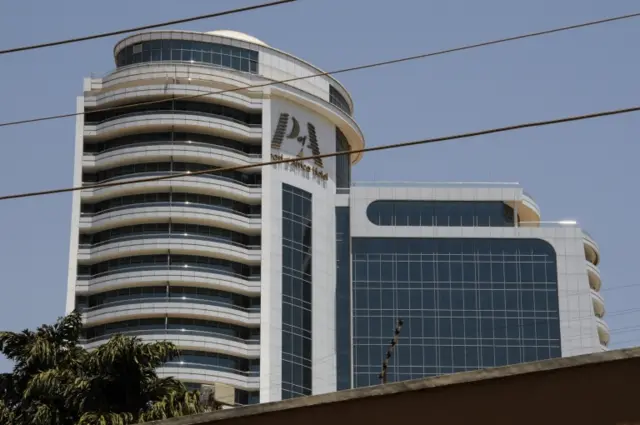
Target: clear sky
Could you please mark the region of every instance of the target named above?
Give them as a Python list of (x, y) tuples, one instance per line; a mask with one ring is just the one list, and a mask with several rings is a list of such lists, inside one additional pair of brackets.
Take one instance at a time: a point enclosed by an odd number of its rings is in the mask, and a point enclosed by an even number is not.
[[(640, 18), (627, 21), (338, 76), (355, 99), (355, 116), (372, 146), (640, 104), (639, 61)], [(602, 252), (603, 290), (614, 347), (640, 344), (640, 285), (634, 259), (640, 240), (635, 212), (640, 210), (638, 165), (640, 117), (640, 113), (544, 128), (369, 154), (354, 168), (355, 180), (442, 181), (493, 181), (520, 182), (541, 206), (544, 220), (575, 219), (595, 237)], [(201, 31), (231, 29), (246, 32), (327, 70), (420, 53), (617, 15), (640, 11), (638, 0), (548, 0), (526, 1), (502, 0), (393, 0), (302, 0), (290, 5), (184, 25), (178, 29)], [(68, 258), (71, 194), (0, 202), (0, 330), (19, 330), (52, 321), (64, 313)], [(91, 0), (25, 1), (0, 1), (0, 49), (119, 29), (254, 4), (248, 0), (112, 0), (108, 2)], [(74, 111), (84, 76), (104, 74), (114, 68), (112, 49), (118, 37), (59, 47), (0, 56), (0, 122)], [(73, 118), (0, 129), (0, 194), (71, 186), (75, 123)], [(0, 358), (0, 372), (10, 365)]]

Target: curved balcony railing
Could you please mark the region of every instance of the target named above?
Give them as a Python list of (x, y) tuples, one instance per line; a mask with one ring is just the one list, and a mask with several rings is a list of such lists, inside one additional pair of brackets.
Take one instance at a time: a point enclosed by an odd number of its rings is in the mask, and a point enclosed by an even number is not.
[(587, 274), (590, 287), (595, 291), (598, 292), (600, 291), (602, 283), (600, 272), (597, 266), (593, 265), (590, 261), (585, 261), (586, 266), (587, 270)]
[(596, 266), (599, 264), (600, 258), (600, 252), (599, 247), (597, 243), (590, 233), (583, 229), (582, 230), (584, 237), (584, 242), (585, 254), (587, 261)]
[(85, 124), (93, 126), (100, 125), (115, 120), (139, 116), (160, 115), (160, 114), (187, 115), (199, 116), (219, 119), (231, 122), (251, 128), (260, 128), (263, 124), (251, 124), (225, 115), (203, 112), (184, 110), (154, 110), (135, 112), (127, 113), (108, 118), (100, 121), (86, 121)]
[(149, 178), (158, 176), (179, 175), (186, 177), (199, 177), (212, 179), (226, 181), (250, 188), (260, 188), (262, 184), (248, 184), (233, 178), (221, 175), (203, 173), (187, 175), (191, 173), (183, 172), (159, 171), (161, 172), (150, 172), (132, 173), (118, 176), (103, 180), (99, 182), (87, 182), (83, 183), (83, 186), (87, 186), (86, 189), (90, 189), (95, 185), (105, 184), (115, 182), (119, 180), (124, 180), (132, 178), (139, 179)]
[(80, 312), (92, 312), (106, 308), (135, 304), (158, 303), (186, 303), (201, 304), (232, 309), (244, 313), (260, 313), (260, 307), (242, 307), (229, 302), (197, 297), (152, 297), (129, 298), (129, 299), (117, 300), (90, 307), (79, 307)]
[(157, 336), (156, 340), (162, 340), (162, 336), (182, 336), (184, 335), (207, 338), (217, 338), (255, 346), (260, 346), (260, 338), (251, 338), (247, 339), (219, 332), (196, 330), (191, 330), (186, 328), (176, 329), (171, 329), (163, 328), (161, 329), (142, 329), (127, 331), (115, 331), (91, 338), (82, 339), (81, 344), (91, 344), (107, 340), (116, 335), (122, 335), (131, 337), (152, 336)]
[(176, 360), (165, 363), (163, 367), (185, 368), (202, 369), (210, 370), (214, 371), (231, 373), (247, 377), (259, 377), (261, 372), (257, 371), (245, 371), (226, 367), (222, 366), (196, 362), (174, 361)]
[(126, 204), (113, 207), (96, 212), (81, 212), (81, 217), (93, 217), (124, 210), (143, 208), (156, 207), (197, 208), (225, 212), (251, 219), (260, 219), (262, 214), (247, 214), (232, 208), (222, 206), (186, 201), (169, 201), (167, 202), (154, 202), (130, 204)]
[(605, 305), (603, 297), (596, 291), (592, 289), (591, 291), (591, 295), (593, 303), (594, 311), (595, 315), (599, 318), (603, 318), (606, 313)]
[(610, 341), (610, 331), (608, 326), (604, 320), (600, 318), (596, 318), (598, 336), (601, 344), (605, 346), (605, 347), (609, 345)]
[(174, 265), (166, 264), (149, 264), (147, 265), (125, 266), (115, 269), (91, 275), (78, 275), (78, 280), (89, 280), (107, 276), (111, 276), (123, 273), (141, 272), (152, 271), (188, 271), (208, 273), (233, 277), (253, 282), (259, 281), (262, 277), (259, 275), (245, 275), (222, 269), (218, 267), (208, 267), (201, 265), (178, 264)]
[(135, 143), (112, 147), (98, 152), (89, 152), (85, 151), (83, 155), (88, 155), (97, 157), (106, 154), (115, 152), (126, 149), (143, 147), (168, 146), (182, 147), (187, 146), (200, 147), (226, 151), (227, 152), (243, 155), (249, 158), (262, 158), (262, 154), (258, 153), (250, 153), (237, 149), (226, 146), (209, 143), (193, 141), (159, 141), (155, 142), (145, 142)]
[(151, 232), (149, 233), (139, 233), (116, 237), (93, 244), (79, 244), (79, 248), (84, 249), (92, 249), (115, 243), (135, 240), (154, 239), (188, 239), (222, 243), (238, 247), (249, 250), (260, 250), (260, 245), (251, 245), (238, 242), (222, 237), (197, 234), (181, 233), (173, 233)]

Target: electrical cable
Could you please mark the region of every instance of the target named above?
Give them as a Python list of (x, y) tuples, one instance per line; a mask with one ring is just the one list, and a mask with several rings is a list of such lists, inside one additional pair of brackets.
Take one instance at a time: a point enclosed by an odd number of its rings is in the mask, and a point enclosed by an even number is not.
[(440, 137), (378, 146), (302, 157), (295, 157), (279, 159), (260, 163), (238, 166), (216, 168), (137, 179), (123, 182), (113, 182), (31, 192), (0, 196), (0, 201), (76, 191), (134, 184), (195, 176), (202, 174), (212, 174), (230, 171), (236, 171), (264, 166), (298, 162), (354, 154), (379, 151), (446, 141), (470, 138), (484, 135), (501, 133), (529, 128), (540, 127), (629, 113), (640, 111), (640, 106), (611, 110), (587, 114), (565, 117), (549, 120), (523, 123), (507, 126), (451, 135)]
[[(617, 21), (634, 18), (640, 16), (640, 12), (572, 25), (505, 38), (426, 53), (389, 60), (350, 67), (341, 69), (282, 80), (270, 81), (265, 83), (223, 90), (208, 91), (194, 95), (188, 95), (176, 97), (171, 100), (179, 100), (192, 99), (209, 95), (222, 94), (289, 83), (324, 76), (331, 76), (349, 72), (363, 70), (421, 59), (489, 46), (524, 39), (587, 27)], [(4, 127), (45, 121), (79, 116), (90, 113), (110, 111), (167, 102), (167, 99), (162, 99), (98, 109), (87, 112), (76, 112), (5, 122), (0, 123), (0, 127)]]
[(0, 55), (3, 55), (23, 51), (32, 50), (86, 41), (118, 35), (157, 28), (212, 18), (243, 12), (250, 11), (297, 1), (298, 0), (279, 0), (273, 2), (233, 9), (225, 11), (169, 21), (120, 30), (80, 37), (56, 41), (18, 47), (0, 50)]

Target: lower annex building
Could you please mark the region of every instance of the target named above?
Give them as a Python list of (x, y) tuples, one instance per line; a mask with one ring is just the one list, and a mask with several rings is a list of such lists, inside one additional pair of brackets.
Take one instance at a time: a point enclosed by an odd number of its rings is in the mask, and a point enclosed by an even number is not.
[[(361, 155), (346, 156), (239, 171), (208, 172), (216, 168), (250, 165), (269, 160), (362, 148), (365, 139), (353, 116), (353, 102), (344, 87), (329, 75), (268, 86), (268, 82), (320, 74), (319, 68), (243, 33), (232, 32), (152, 31), (127, 37), (114, 46), (116, 69), (102, 78), (87, 78), (78, 104), (73, 185), (88, 186), (73, 195), (67, 310), (80, 309), (84, 313), (86, 346), (92, 349), (119, 332), (149, 341), (168, 340), (180, 347), (182, 355), (158, 372), (179, 378), (191, 387), (220, 382), (234, 387), (237, 404), (252, 404), (375, 384), (397, 319), (404, 319), (401, 341), (388, 369), (391, 381), (604, 350), (609, 339), (600, 289), (599, 250), (592, 238), (575, 226), (546, 226), (534, 201), (518, 185), (428, 184), (351, 184), (351, 167)], [(173, 179), (100, 187), (90, 185), (191, 173)]]

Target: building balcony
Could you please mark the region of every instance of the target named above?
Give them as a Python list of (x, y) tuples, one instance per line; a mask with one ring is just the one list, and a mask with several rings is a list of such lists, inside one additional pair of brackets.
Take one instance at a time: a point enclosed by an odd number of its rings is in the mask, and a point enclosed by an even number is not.
[(599, 269), (589, 261), (586, 261), (586, 266), (587, 272), (590, 288), (597, 292), (599, 292), (601, 288), (601, 277)]
[(610, 341), (610, 330), (608, 326), (604, 320), (600, 318), (596, 318), (598, 336), (601, 344), (602, 346), (607, 347)]
[(585, 256), (588, 261), (595, 266), (599, 265), (600, 259), (600, 253), (599, 246), (589, 233), (582, 229), (584, 244)]
[(224, 146), (218, 146), (206, 143), (185, 141), (177, 142), (162, 142), (148, 142), (125, 146), (120, 146), (106, 150), (97, 154), (87, 153), (83, 154), (83, 171), (92, 172), (131, 164), (168, 161), (201, 163), (219, 167), (230, 167), (251, 165), (260, 163), (262, 159), (261, 154), (249, 154)]
[[(135, 183), (129, 183), (132, 181), (170, 175), (166, 172), (150, 173), (141, 173), (118, 177), (102, 183), (113, 183), (117, 185), (105, 187), (88, 188), (81, 191), (82, 199), (91, 202), (98, 202), (105, 199), (143, 193), (162, 192), (174, 191), (217, 196), (250, 204), (257, 204), (261, 203), (262, 190), (260, 185), (253, 185), (245, 184), (229, 178), (212, 174), (202, 174), (191, 176), (186, 176), (160, 180)], [(115, 183), (123, 183), (122, 185)]]
[(210, 384), (221, 383), (229, 385), (233, 387), (247, 391), (258, 391), (260, 388), (260, 382), (259, 373), (255, 372), (250, 373), (237, 371), (224, 371), (211, 369), (204, 365), (185, 363), (169, 363), (165, 366), (157, 369), (157, 372), (160, 377), (173, 377), (184, 382), (190, 382), (204, 384)]
[(92, 264), (118, 258), (141, 255), (160, 254), (169, 252), (173, 254), (198, 255), (228, 260), (250, 265), (261, 265), (261, 251), (259, 246), (248, 246), (220, 238), (193, 234), (140, 234), (121, 237), (93, 245), (80, 245), (78, 252), (78, 263), (83, 264)]
[[(257, 339), (242, 339), (240, 338), (218, 333), (185, 329), (170, 329), (150, 330), (145, 329), (117, 333), (125, 336), (138, 338), (147, 343), (162, 341), (170, 342), (177, 346), (180, 350), (189, 350), (220, 353), (238, 357), (253, 359), (259, 358), (260, 352), (260, 341)], [(109, 334), (83, 341), (84, 348), (88, 350), (92, 350), (108, 341), (115, 334)]]
[(246, 214), (220, 206), (185, 202), (157, 202), (155, 203), (146, 203), (122, 205), (95, 213), (82, 213), (80, 220), (80, 230), (90, 230), (95, 233), (107, 229), (145, 223), (164, 222), (171, 220), (178, 223), (199, 224), (213, 227), (217, 227), (244, 233), (248, 235), (259, 235), (261, 230), (261, 215)]
[(163, 75), (159, 76), (156, 70), (147, 66), (143, 65), (138, 68), (138, 72), (125, 78), (131, 83), (140, 83), (136, 85), (129, 85), (125, 87), (119, 87), (108, 82), (102, 85), (102, 91), (85, 96), (85, 108), (103, 109), (128, 104), (158, 101), (164, 99), (184, 99), (192, 97), (202, 102), (209, 102), (229, 106), (237, 109), (249, 111), (259, 111), (262, 107), (262, 99), (258, 94), (258, 90), (233, 91), (220, 94), (215, 92), (222, 91), (219, 84), (226, 82), (228, 86), (235, 83), (242, 89), (251, 83), (246, 79), (244, 84), (228, 74), (218, 72), (208, 75), (200, 73), (190, 78), (185, 74), (185, 78), (175, 78), (171, 76)]
[(76, 295), (88, 295), (118, 289), (136, 287), (164, 285), (176, 285), (198, 287), (220, 290), (250, 296), (259, 296), (261, 291), (261, 282), (259, 276), (249, 277), (200, 266), (140, 265), (135, 267), (107, 272), (92, 276), (78, 276), (76, 284)]
[(190, 318), (209, 320), (249, 327), (260, 327), (260, 310), (256, 308), (231, 307), (222, 303), (196, 298), (177, 298), (142, 298), (110, 303), (82, 310), (84, 322), (87, 327), (108, 323), (143, 318), (164, 317), (169, 316), (173, 317)]
[(262, 138), (262, 129), (260, 125), (252, 126), (228, 117), (205, 113), (184, 111), (172, 111), (161, 110), (153, 111), (136, 112), (124, 115), (95, 124), (85, 124), (84, 131), (84, 137), (97, 141), (138, 133), (142, 131), (146, 132), (167, 131), (172, 129), (176, 131), (184, 131), (218, 135), (240, 141), (259, 143)]
[(596, 291), (592, 289), (591, 290), (591, 296), (593, 304), (594, 312), (597, 318), (603, 318), (606, 312), (604, 300), (602, 296)]

